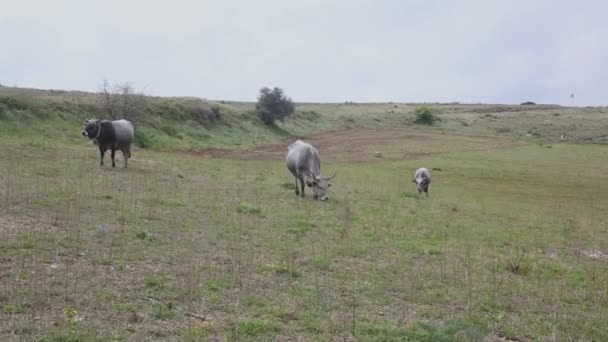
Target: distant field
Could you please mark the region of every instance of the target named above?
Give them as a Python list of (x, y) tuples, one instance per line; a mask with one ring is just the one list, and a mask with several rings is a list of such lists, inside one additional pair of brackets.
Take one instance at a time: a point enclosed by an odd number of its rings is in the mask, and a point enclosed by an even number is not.
[[(441, 121), (430, 127), (414, 125), (414, 111), (423, 104), (299, 104), (294, 116), (272, 128), (264, 126), (254, 113), (254, 104), (186, 98), (152, 98), (149, 113), (136, 126), (140, 134), (128, 169), (100, 167), (96, 147), (80, 135), (82, 117), (96, 115), (95, 96), (90, 93), (0, 88), (0, 340), (86, 341), (90, 340), (363, 341), (606, 341), (608, 309), (608, 154), (608, 110), (604, 108), (571, 108), (543, 105), (537, 106), (426, 104)], [(293, 179), (283, 163), (287, 144), (300, 137), (319, 147), (324, 173), (336, 172), (328, 203), (295, 197)], [(421, 165), (433, 170), (429, 199), (417, 194), (410, 176)], [(214, 107), (221, 118), (210, 121), (200, 116)]]

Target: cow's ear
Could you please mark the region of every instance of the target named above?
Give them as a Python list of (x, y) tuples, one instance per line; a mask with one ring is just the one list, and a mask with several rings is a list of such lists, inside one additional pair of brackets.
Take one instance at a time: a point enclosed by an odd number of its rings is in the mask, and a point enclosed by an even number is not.
[(414, 179), (411, 180), (413, 181), (411, 182), (416, 183), (416, 180)]

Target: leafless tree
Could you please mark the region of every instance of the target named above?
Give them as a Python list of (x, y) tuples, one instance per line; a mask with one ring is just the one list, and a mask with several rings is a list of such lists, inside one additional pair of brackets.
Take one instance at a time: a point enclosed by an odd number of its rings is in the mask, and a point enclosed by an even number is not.
[(130, 82), (116, 83), (111, 83), (105, 78), (99, 89), (99, 95), (98, 99), (101, 110), (109, 116), (112, 120), (121, 119), (127, 119), (131, 121), (136, 121), (142, 117), (148, 108), (148, 94), (143, 90), (137, 90)]

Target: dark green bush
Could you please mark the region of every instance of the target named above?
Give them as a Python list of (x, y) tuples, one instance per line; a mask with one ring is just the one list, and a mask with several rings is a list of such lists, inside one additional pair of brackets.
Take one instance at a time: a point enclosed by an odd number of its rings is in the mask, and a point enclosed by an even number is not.
[(28, 108), (29, 104), (26, 99), (20, 97), (8, 96), (6, 97), (0, 97), (0, 104), (3, 104), (10, 109), (15, 110), (24, 110)]
[(274, 125), (276, 120), (282, 121), (289, 116), (295, 111), (295, 106), (291, 98), (285, 96), (283, 91), (280, 87), (275, 87), (272, 89), (265, 87), (260, 90), (260, 94), (256, 106), (256, 112), (261, 120), (268, 125)]
[(439, 118), (433, 114), (430, 108), (426, 107), (420, 107), (416, 109), (414, 113), (416, 118), (414, 121), (415, 124), (424, 125), (432, 125), (437, 121), (439, 121)]
[(154, 135), (146, 130), (138, 129), (136, 129), (135, 132), (134, 141), (136, 145), (142, 148), (147, 148), (152, 146), (154, 142)]

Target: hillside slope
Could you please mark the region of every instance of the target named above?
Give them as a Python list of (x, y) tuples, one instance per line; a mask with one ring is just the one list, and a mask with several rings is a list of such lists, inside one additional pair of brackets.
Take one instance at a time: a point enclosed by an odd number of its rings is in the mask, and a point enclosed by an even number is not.
[[(414, 110), (423, 105), (394, 103), (372, 104), (360, 104), (349, 102), (337, 104), (298, 103), (295, 115), (274, 127), (265, 126), (255, 115), (255, 103), (243, 102), (211, 101), (199, 98), (149, 97), (148, 108), (144, 115), (136, 120), (138, 146), (163, 150), (186, 149), (196, 150), (211, 147), (229, 147), (248, 146), (276, 141), (293, 136), (300, 136), (322, 131), (355, 128), (393, 128), (406, 127), (423, 129), (444, 130), (475, 134), (494, 135), (546, 142), (559, 141), (563, 133), (569, 141), (589, 143), (608, 143), (608, 109), (604, 107), (573, 108), (550, 105), (521, 106), (513, 105), (426, 104), (441, 120), (431, 128), (414, 125)], [(105, 117), (98, 107), (98, 94), (75, 91), (29, 89), (23, 88), (0, 87), (0, 141), (14, 143), (43, 144), (49, 141), (70, 145), (84, 143), (80, 133), (83, 119), (93, 117)]]

